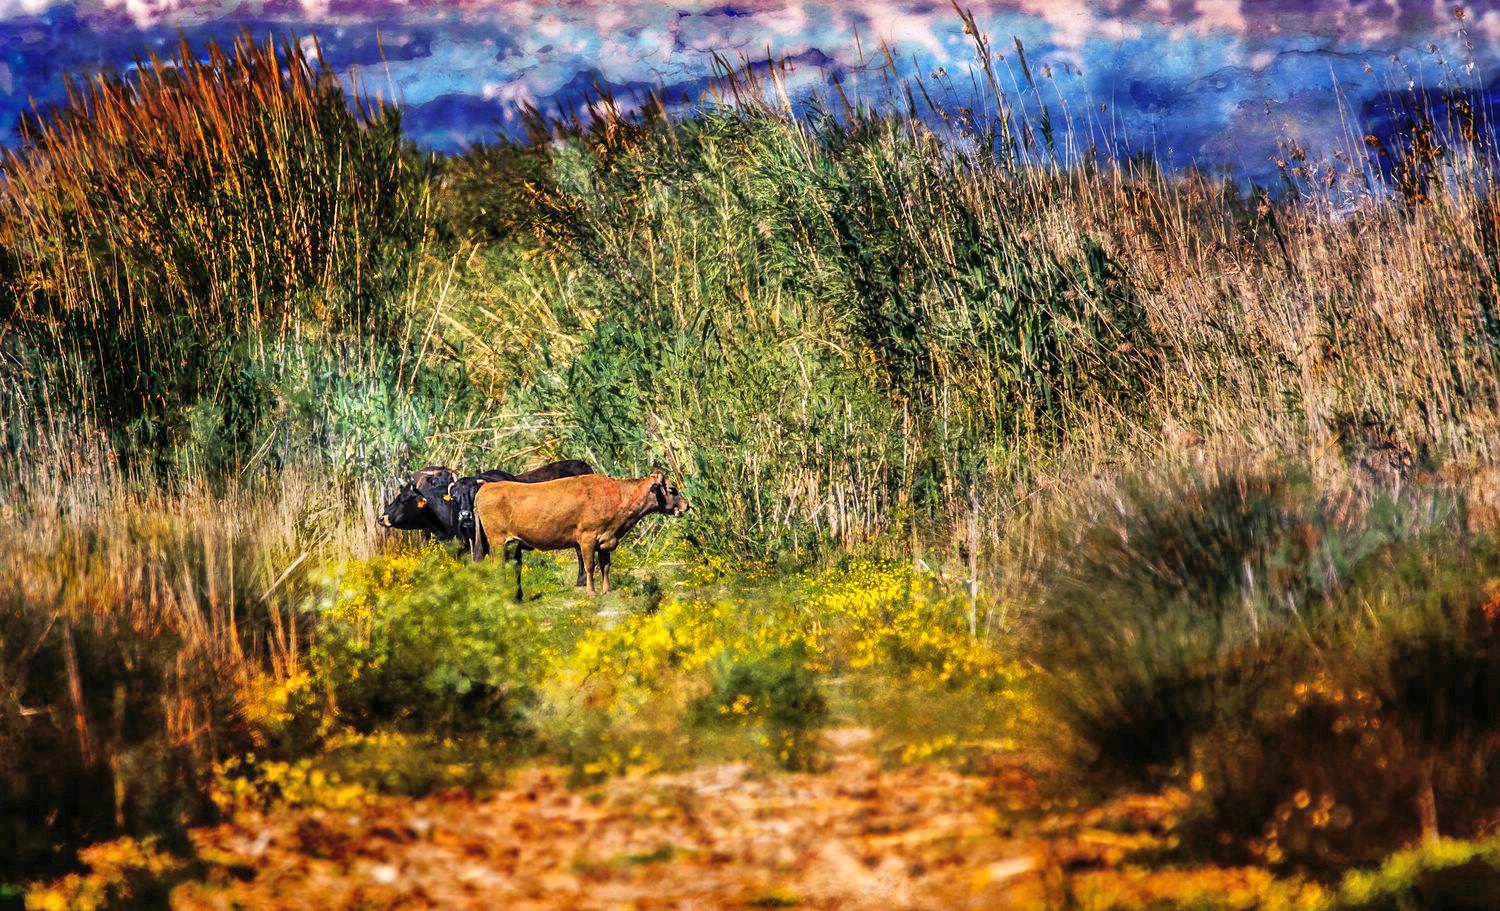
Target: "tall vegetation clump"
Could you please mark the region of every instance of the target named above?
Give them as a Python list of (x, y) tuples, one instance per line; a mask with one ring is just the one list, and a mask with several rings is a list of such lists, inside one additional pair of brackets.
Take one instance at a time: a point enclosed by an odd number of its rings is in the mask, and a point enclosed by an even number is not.
[(68, 864), (73, 845), (124, 831), (174, 831), (207, 811), (201, 790), (212, 764), (255, 745), (257, 693), (282, 685), (299, 671), (308, 631), (295, 610), (308, 593), (308, 572), (335, 554), (364, 553), (372, 544), (375, 483), (348, 484), (378, 463), (383, 472), (424, 410), (410, 399), (425, 386), (412, 365), (411, 291), (428, 225), (425, 165), (403, 141), (398, 111), (349, 97), (334, 76), (295, 45), (256, 44), (247, 39), (199, 55), (184, 43), (169, 62), (153, 58), (126, 75), (70, 85), (68, 102), (26, 125), (21, 143), (0, 159), (0, 506), (4, 581), (0, 602), (0, 880), (43, 864)]
[(303, 665), (307, 631), (297, 608), (317, 588), (310, 570), (331, 556), (368, 551), (371, 530), (346, 518), (369, 510), (305, 476), (287, 476), (273, 487), (239, 487), (213, 497), (134, 492), (119, 476), (106, 476), (75, 480), (43, 509), (12, 512), (0, 536), (0, 859), (0, 879), (70, 864), (73, 846), (124, 832), (177, 834), (209, 809), (201, 791), (213, 764), (258, 746), (256, 696), (293, 678)]
[(533, 149), (491, 148), (468, 155), (466, 167), (526, 175), (524, 198), (485, 215), (499, 252), (537, 246), (541, 262), (495, 253), (500, 269), (518, 268), (559, 331), (529, 351), (471, 349), (470, 371), (524, 413), (556, 415), (554, 434), (606, 465), (630, 461), (644, 449), (676, 450), (706, 499), (702, 532), (721, 547), (761, 554), (876, 537), (912, 520), (925, 530), (946, 526), (976, 492), (1009, 477), (1023, 448), (1049, 449), (1102, 418), (1137, 414), (1159, 370), (1144, 304), (1096, 226), (1060, 215), (1069, 177), (1012, 170), (983, 153), (957, 153), (917, 120), (871, 113), (808, 121), (753, 107), (705, 111), (680, 121), (652, 112), (629, 118), (605, 107), (591, 126), (550, 125), (555, 141), (539, 166)]
[[(1140, 159), (1063, 156), (998, 95), (992, 116), (951, 111), (938, 132), (911, 106), (796, 115), (745, 90), (732, 104), (674, 117), (655, 107), (627, 116), (605, 101), (586, 123), (534, 121), (532, 141), (477, 148), (451, 164), (444, 208), (485, 212), (463, 230), (477, 244), (476, 281), (454, 300), (444, 331), (476, 389), (501, 409), (509, 440), (581, 451), (600, 464), (641, 467), (643, 452), (675, 454), (706, 509), (691, 524), (701, 541), (757, 557), (890, 539), (982, 555), (966, 575), (1000, 563), (993, 543), (1033, 484), (1139, 458), (1179, 459), (1246, 450), (1293, 456), (1321, 479), (1391, 480), (1442, 462), (1487, 464), (1495, 448), (1497, 352), (1492, 330), (1494, 205), (1487, 187), (1496, 154), (1481, 124), (1388, 141), (1389, 177), (1357, 148), (1321, 164), (1290, 153), (1281, 197), (1194, 172), (1170, 174)], [(1395, 173), (1429, 173), (1425, 195), (1404, 193)]]
[(1159, 787), (1175, 784), (1200, 795), (1194, 838), (1200, 845), (1246, 848), (1264, 860), (1335, 864), (1371, 860), (1420, 835), (1481, 833), (1499, 798), (1487, 771), (1500, 753), (1500, 611), (1496, 610), (1500, 554), (1493, 528), (1479, 527), (1452, 487), (1431, 483), (1365, 497), (1319, 492), (1304, 472), (1280, 467), (1224, 467), (1134, 478), (1056, 512), (1033, 584), (1027, 650), (1044, 670), (1044, 690), (1083, 779)]
[(5, 350), (11, 403), (37, 416), (65, 412), (97, 422), (124, 456), (140, 455), (149, 470), (195, 439), (210, 470), (234, 469), (254, 452), (278, 408), (279, 374), (309, 342), (321, 348), (334, 367), (352, 357), (374, 363), (403, 344), (408, 322), (402, 307), (426, 232), (426, 194), (422, 161), (403, 145), (399, 111), (347, 95), (337, 78), (298, 44), (258, 44), (242, 36), (230, 50), (210, 45), (202, 58), (183, 42), (169, 61), (153, 57), (124, 75), (69, 82), (66, 103), (25, 124), (21, 142), (0, 157), (5, 179), (0, 185), (0, 315), (9, 327)]

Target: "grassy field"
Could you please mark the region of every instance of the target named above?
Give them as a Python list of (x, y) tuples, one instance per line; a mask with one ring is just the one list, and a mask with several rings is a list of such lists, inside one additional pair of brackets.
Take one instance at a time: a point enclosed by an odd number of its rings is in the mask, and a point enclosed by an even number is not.
[[(1405, 131), (1315, 162), (1291, 146), (1276, 191), (1089, 154), (1018, 116), (984, 77), (990, 111), (918, 113), (909, 100), (791, 117), (773, 83), (732, 85), (741, 104), (624, 114), (606, 98), (582, 124), (532, 118), (530, 136), (438, 159), (403, 141), (399, 111), (353, 98), (299, 49), (246, 42), (82, 85), (0, 164), (0, 899), (38, 907), (291, 907), (315, 893), (324, 907), (488, 907), (510, 888), (538, 907), (670, 907), (682, 895), (731, 907), (1487, 909), (1499, 888), (1500, 578), (1496, 445), (1500, 439), (1500, 217), (1491, 126), (1459, 104), (1438, 124), (1413, 107)], [(380, 529), (374, 518), (402, 472), (426, 464), (519, 469), (565, 456), (626, 477), (666, 464), (695, 506), (684, 520), (650, 519), (619, 551), (617, 594), (585, 601), (570, 587), (570, 561), (533, 556), (524, 605), (510, 602), (502, 568)], [(448, 892), (462, 863), (476, 866), (469, 892)]]

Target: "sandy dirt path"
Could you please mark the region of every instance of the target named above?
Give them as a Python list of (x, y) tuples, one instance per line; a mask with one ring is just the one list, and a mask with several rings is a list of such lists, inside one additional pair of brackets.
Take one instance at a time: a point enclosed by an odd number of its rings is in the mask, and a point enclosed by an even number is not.
[(172, 907), (182, 909), (514, 909), (641, 909), (797, 908), (812, 909), (944, 909), (1008, 907), (1022, 894), (1035, 895), (1038, 862), (1031, 842), (1011, 834), (1003, 807), (1034, 799), (1031, 778), (1018, 768), (977, 776), (925, 765), (886, 771), (859, 750), (858, 731), (835, 733), (836, 757), (828, 771), (805, 774), (762, 774), (740, 764), (613, 780), (591, 789), (568, 790), (558, 769), (527, 769), (503, 790), (477, 799), (459, 791), (416, 800), (383, 798), (356, 812), (307, 809), (240, 815), (230, 823), (194, 832), (194, 841), (211, 874), (173, 890)]

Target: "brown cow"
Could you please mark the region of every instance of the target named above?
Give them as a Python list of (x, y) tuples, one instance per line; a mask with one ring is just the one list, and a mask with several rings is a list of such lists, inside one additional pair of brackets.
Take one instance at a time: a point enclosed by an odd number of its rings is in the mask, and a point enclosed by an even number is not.
[[(603, 581), (603, 593), (610, 591), (609, 571), (612, 552), (641, 519), (655, 512), (679, 517), (690, 509), (689, 502), (667, 478), (665, 470), (658, 469), (641, 479), (615, 479), (592, 474), (538, 483), (491, 482), (481, 487), (475, 497), (475, 514), (477, 522), (476, 546), (492, 541), (503, 547), (513, 540), (532, 550), (552, 550), (577, 547), (583, 562), (586, 593), (594, 595), (593, 576), (596, 554)], [(516, 600), (522, 600), (521, 565), (518, 559)]]

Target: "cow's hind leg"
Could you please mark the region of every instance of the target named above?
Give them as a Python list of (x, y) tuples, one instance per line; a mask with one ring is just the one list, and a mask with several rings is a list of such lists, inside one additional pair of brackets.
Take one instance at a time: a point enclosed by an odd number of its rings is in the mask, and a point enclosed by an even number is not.
[(575, 553), (577, 557), (577, 579), (574, 587), (584, 587), (586, 583), (585, 571), (583, 557), (581, 549), (575, 547)]
[(591, 597), (595, 595), (595, 591), (593, 583), (593, 573), (595, 565), (595, 545), (593, 540), (586, 540), (579, 543), (580, 554), (584, 570), (586, 594)]
[(516, 583), (515, 600), (519, 602), (523, 601), (522, 581), (523, 559), (525, 548), (521, 541), (516, 541)]
[(600, 573), (602, 580), (602, 593), (606, 594), (610, 592), (611, 588), (610, 577), (610, 570), (612, 555), (612, 550), (604, 550), (602, 549), (598, 551), (597, 558), (600, 569)]

